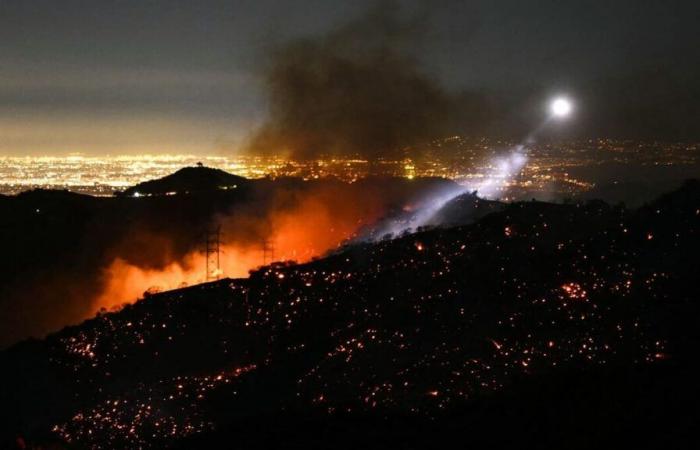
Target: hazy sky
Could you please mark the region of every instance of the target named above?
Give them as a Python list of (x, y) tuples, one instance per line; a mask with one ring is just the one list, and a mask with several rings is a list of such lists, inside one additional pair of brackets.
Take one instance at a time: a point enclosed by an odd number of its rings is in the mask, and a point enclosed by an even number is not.
[[(328, 0), (111, 0), (0, 0), (0, 154), (112, 153), (157, 152), (211, 153), (232, 150), (265, 115), (266, 103), (260, 72), (268, 49), (293, 37), (323, 33), (358, 15), (375, 2), (367, 0), (332, 1)], [(697, 1), (602, 0), (598, 1), (546, 0), (420, 1), (395, 1), (402, 14), (426, 14), (426, 38), (415, 52), (430, 73), (452, 91), (465, 90), (494, 93), (503, 102), (513, 98), (513, 104), (534, 93), (565, 91), (579, 97), (589, 120), (580, 127), (593, 133), (644, 135), (656, 133), (662, 138), (693, 138), (699, 128), (697, 103), (700, 45), (697, 21), (700, 11)], [(629, 125), (618, 130), (613, 125), (629, 117)], [(603, 111), (603, 99), (612, 99), (610, 111)]]

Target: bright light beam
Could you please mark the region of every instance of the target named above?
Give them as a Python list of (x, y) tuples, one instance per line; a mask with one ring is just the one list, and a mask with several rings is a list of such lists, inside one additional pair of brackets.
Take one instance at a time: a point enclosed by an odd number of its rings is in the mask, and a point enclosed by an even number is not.
[(564, 97), (560, 97), (553, 100), (550, 106), (550, 110), (552, 115), (557, 118), (563, 118), (567, 117), (571, 114), (573, 107), (571, 101)]
[[(480, 197), (489, 199), (498, 198), (512, 180), (516, 178), (527, 164), (528, 156), (525, 145), (534, 142), (537, 135), (551, 123), (553, 119), (561, 120), (569, 116), (573, 110), (573, 104), (567, 97), (557, 97), (552, 100), (549, 107), (550, 111), (548, 118), (529, 134), (523, 143), (512, 148), (508, 154), (494, 159), (491, 163), (491, 173), (487, 174), (482, 182), (469, 186), (462, 186), (433, 194), (431, 199), (425, 202), (424, 206), (411, 218), (408, 224), (402, 222), (394, 223), (385, 228), (385, 232), (397, 234), (406, 229), (415, 228), (429, 224), (442, 207), (454, 198), (467, 192), (476, 191)], [(386, 233), (381, 233), (377, 236), (382, 236)]]

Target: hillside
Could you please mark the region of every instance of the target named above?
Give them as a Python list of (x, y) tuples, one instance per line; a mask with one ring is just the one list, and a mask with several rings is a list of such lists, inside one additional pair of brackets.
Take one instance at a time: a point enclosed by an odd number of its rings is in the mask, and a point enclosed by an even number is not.
[[(695, 349), (698, 342), (696, 260), (700, 246), (700, 190), (695, 181), (633, 212), (597, 201), (573, 206), (531, 202), (511, 204), (469, 226), (432, 230), (374, 244), (358, 244), (339, 254), (304, 265), (273, 264), (254, 273), (250, 279), (226, 280), (151, 296), (117, 313), (106, 314), (41, 340), (22, 343), (0, 354), (4, 368), (0, 401), (7, 436), (19, 435), (31, 442), (69, 442), (95, 448), (207, 448), (239, 445), (256, 448), (296, 441), (309, 447), (382, 447), (383, 442), (420, 446), (457, 437), (482, 444), (583, 448), (624, 440), (628, 443), (688, 442), (697, 416), (681, 414), (682, 406), (697, 402)], [(662, 427), (646, 440), (643, 434), (653, 426)]]
[(231, 174), (222, 170), (200, 166), (195, 167), (186, 167), (179, 170), (174, 173), (159, 179), (143, 182), (129, 188), (122, 192), (121, 195), (130, 196), (152, 196), (165, 195), (175, 193), (192, 193), (212, 191), (223, 189), (236, 189), (246, 187), (249, 182), (246, 178)]

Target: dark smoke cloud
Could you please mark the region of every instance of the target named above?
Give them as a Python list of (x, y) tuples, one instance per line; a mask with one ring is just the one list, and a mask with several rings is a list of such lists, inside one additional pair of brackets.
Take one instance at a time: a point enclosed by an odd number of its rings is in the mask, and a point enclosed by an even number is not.
[(343, 25), (324, 35), (302, 38), (274, 47), (265, 75), (269, 99), (269, 119), (252, 137), (248, 150), (257, 153), (283, 153), (299, 159), (315, 158), (320, 155), (359, 155), (370, 158), (398, 153), (403, 148), (444, 134), (448, 129), (457, 102), (438, 82), (426, 73), (412, 53), (424, 37), (428, 19), (425, 14), (408, 19), (402, 18), (392, 2), (383, 2), (359, 18)]

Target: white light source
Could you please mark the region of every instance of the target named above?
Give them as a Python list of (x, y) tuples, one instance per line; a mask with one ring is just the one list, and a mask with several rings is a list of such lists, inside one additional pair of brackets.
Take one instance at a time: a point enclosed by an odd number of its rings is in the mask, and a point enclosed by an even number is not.
[(555, 99), (551, 104), (550, 109), (553, 116), (560, 118), (566, 117), (570, 114), (572, 109), (572, 105), (570, 101), (565, 98), (561, 97)]

